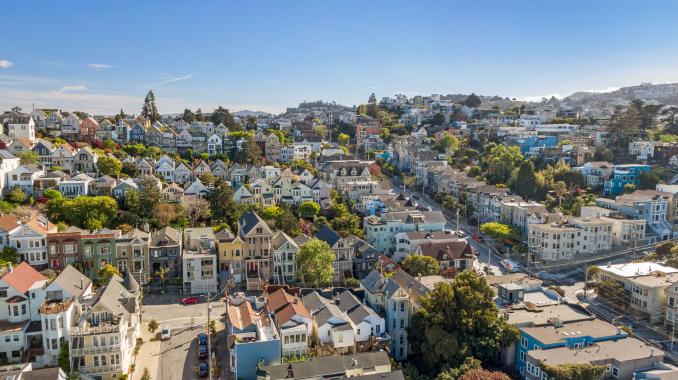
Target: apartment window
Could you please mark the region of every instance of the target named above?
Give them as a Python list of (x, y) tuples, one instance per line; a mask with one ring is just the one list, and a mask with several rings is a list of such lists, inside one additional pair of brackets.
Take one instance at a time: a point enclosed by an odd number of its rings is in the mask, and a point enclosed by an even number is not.
[(524, 351), (520, 351), (519, 357), (521, 362), (524, 362), (526, 359), (526, 353)]
[(404, 319), (400, 319), (400, 328), (404, 328), (405, 326), (405, 321)]
[(527, 349), (528, 347), (528, 341), (526, 337), (522, 337), (521, 341), (521, 345), (522, 347)]
[(0, 298), (7, 298), (8, 294), (8, 288), (0, 288)]
[(617, 377), (618, 377), (619, 373), (619, 368), (612, 366), (612, 376)]
[(93, 359), (94, 367), (98, 367), (99, 365), (99, 357), (95, 355), (94, 357), (93, 355)]
[(405, 311), (405, 302), (403, 301), (401, 301), (400, 306), (400, 311), (403, 312)]

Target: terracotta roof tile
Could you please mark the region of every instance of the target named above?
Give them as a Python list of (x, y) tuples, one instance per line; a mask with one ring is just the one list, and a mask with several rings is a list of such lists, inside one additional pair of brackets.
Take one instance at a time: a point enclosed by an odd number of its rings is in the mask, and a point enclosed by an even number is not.
[(11, 270), (1, 278), (11, 286), (15, 288), (19, 293), (25, 294), (36, 282), (46, 280), (48, 279), (24, 261)]

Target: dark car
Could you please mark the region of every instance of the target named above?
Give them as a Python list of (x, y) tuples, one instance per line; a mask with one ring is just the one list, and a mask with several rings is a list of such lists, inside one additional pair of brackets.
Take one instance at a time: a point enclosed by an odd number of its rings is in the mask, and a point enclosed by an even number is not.
[(180, 300), (183, 305), (196, 304), (200, 303), (200, 297), (198, 296), (193, 296), (189, 297), (186, 297)]
[(198, 350), (198, 358), (201, 359), (207, 359), (208, 357), (208, 352), (207, 345), (199, 345)]
[(203, 361), (200, 361), (198, 365), (198, 375), (203, 378), (208, 376), (208, 366), (207, 362)]
[(206, 346), (208, 342), (207, 336), (205, 333), (202, 333), (198, 334), (197, 338), (200, 346)]

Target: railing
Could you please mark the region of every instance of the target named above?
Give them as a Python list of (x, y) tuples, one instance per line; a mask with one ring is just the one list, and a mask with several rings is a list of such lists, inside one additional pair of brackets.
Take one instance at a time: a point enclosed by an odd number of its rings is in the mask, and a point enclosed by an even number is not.
[(113, 352), (120, 352), (120, 344), (115, 344), (113, 345), (101, 346), (95, 347), (73, 348), (70, 349), (71, 356), (72, 355), (78, 356), (82, 355), (93, 354)]
[(115, 332), (119, 331), (119, 327), (116, 323), (115, 325), (111, 324), (104, 324), (97, 326), (89, 326), (75, 327), (70, 334), (71, 336), (86, 335), (101, 334)]
[(119, 365), (107, 365), (105, 366), (82, 366), (77, 369), (79, 373), (87, 375), (94, 374), (100, 374), (104, 373), (117, 372), (122, 367)]

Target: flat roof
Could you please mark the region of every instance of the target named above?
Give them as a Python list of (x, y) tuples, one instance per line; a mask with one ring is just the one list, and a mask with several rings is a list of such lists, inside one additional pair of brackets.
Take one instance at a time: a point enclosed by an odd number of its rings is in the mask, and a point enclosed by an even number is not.
[[(563, 324), (563, 327), (556, 327), (552, 325), (529, 327), (522, 328), (523, 332), (531, 336), (544, 344), (555, 344), (563, 341), (567, 338), (573, 338), (587, 336), (595, 338), (600, 337), (614, 336), (620, 333), (617, 327), (607, 322), (596, 319), (582, 321)], [(622, 334), (627, 334), (622, 332)]]
[(519, 309), (509, 309), (503, 310), (506, 314), (508, 318), (507, 322), (518, 327), (527, 326), (538, 326), (550, 324), (549, 319), (557, 318), (564, 323), (569, 323), (577, 321), (590, 320), (594, 317), (579, 308), (566, 304), (558, 304), (533, 308), (532, 310), (522, 307)]
[(566, 347), (544, 350), (532, 350), (528, 352), (528, 356), (547, 365), (555, 365), (581, 363), (586, 363), (607, 362), (610, 360), (615, 360), (622, 362), (652, 357), (658, 357), (660, 362), (664, 355), (663, 351), (653, 346), (650, 346), (635, 338), (630, 337), (611, 341), (600, 342), (586, 348), (572, 349)]
[(637, 263), (631, 263), (602, 266), (599, 267), (601, 271), (607, 272), (622, 277), (634, 277), (651, 275), (656, 272), (659, 272), (667, 274), (671, 274), (678, 273), (678, 269), (651, 262), (641, 262)]

